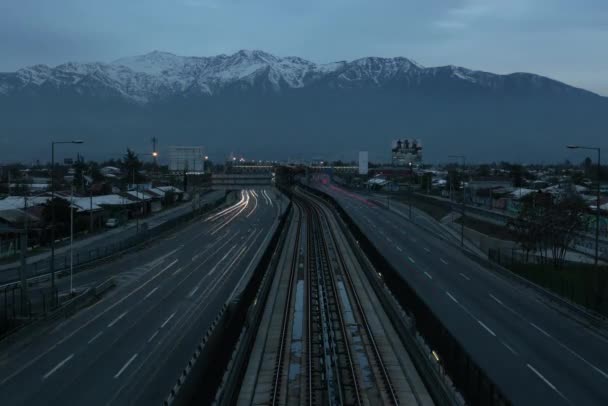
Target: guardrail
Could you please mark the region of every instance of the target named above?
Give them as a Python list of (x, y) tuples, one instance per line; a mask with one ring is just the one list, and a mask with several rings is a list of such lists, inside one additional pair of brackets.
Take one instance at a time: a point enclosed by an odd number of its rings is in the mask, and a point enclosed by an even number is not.
[(381, 271), (383, 280), (399, 303), (401, 307), (406, 310), (415, 324), (415, 328), (434, 351), (441, 363), (442, 368), (450, 378), (456, 388), (463, 396), (467, 404), (476, 406), (489, 405), (504, 406), (511, 405), (510, 401), (464, 348), (458, 339), (443, 325), (438, 317), (412, 287), (401, 277), (399, 272), (383, 257), (377, 248), (334, 198), (316, 189), (304, 186), (313, 193), (325, 199), (336, 209), (363, 251), (377, 270)]
[(74, 314), (80, 309), (85, 307), (93, 303), (98, 300), (109, 290), (116, 286), (116, 281), (112, 277), (96, 286), (87, 289), (62, 303), (52, 310), (43, 313), (34, 318), (30, 318), (27, 323), (20, 324), (16, 330), (11, 330), (0, 336), (0, 341), (11, 341), (16, 342), (29, 335), (31, 331), (39, 327), (40, 323), (44, 323), (62, 318), (67, 318)]
[[(284, 227), (276, 247), (270, 260), (254, 299), (248, 310), (245, 322), (238, 340), (233, 352), (220, 386), (216, 394), (213, 405), (234, 404), (238, 396), (240, 386), (247, 368), (247, 363), (256, 339), (259, 324), (263, 316), (268, 295), (274, 279), (278, 262), (286, 239), (285, 235), (288, 231), (288, 227)], [(291, 202), (286, 210), (286, 218), (291, 211)]]
[(291, 207), (291, 204), (282, 216), (267, 247), (259, 257), (248, 281), (236, 296), (228, 303), (222, 309), (198, 346), (189, 362), (180, 375), (164, 401), (164, 405), (174, 405), (178, 406), (194, 404), (210, 404), (214, 399), (222, 381), (233, 356), (233, 351), (242, 334), (242, 329), (246, 322), (249, 307), (254, 302), (256, 295), (276, 249), (278, 243), (285, 226), (287, 217)]

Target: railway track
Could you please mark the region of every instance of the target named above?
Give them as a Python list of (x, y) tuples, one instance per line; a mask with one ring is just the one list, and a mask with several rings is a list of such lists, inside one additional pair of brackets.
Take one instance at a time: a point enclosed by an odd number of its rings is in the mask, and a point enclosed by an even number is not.
[(267, 324), (260, 327), (256, 344), (262, 345), (264, 354), (258, 366), (248, 365), (248, 373), (258, 373), (254, 391), (246, 395), (242, 390), (238, 404), (302, 405), (365, 405), (432, 404), (424, 386), (419, 380), (411, 379), (412, 372), (402, 360), (405, 351), (399, 343), (386, 315), (382, 313), (371, 289), (366, 283), (361, 266), (355, 258), (331, 210), (317, 198), (297, 189), (293, 196), (294, 211), (291, 228), (277, 277), (273, 300), (269, 300)]

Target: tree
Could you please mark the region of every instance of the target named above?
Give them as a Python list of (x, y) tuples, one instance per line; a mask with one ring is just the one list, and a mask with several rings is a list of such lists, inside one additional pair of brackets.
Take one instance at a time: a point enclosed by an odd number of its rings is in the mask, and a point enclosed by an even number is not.
[(509, 221), (508, 227), (515, 239), (526, 253), (526, 260), (531, 252), (535, 252), (539, 254), (542, 263), (549, 263), (549, 253), (551, 253), (551, 262), (555, 268), (562, 266), (565, 261), (565, 255), (574, 240), (576, 233), (585, 229), (586, 225), (585, 215), (586, 211), (585, 202), (579, 197), (575, 195), (569, 195), (556, 200), (548, 193), (538, 192), (527, 195), (522, 200), (522, 206), (519, 214), (516, 218)]
[(122, 162), (122, 166), (125, 171), (125, 177), (123, 180), (127, 183), (137, 183), (141, 182), (146, 179), (139, 172), (142, 167), (142, 163), (135, 152), (128, 148), (127, 147), (127, 152), (123, 158)]
[(522, 187), (524, 184), (524, 170), (522, 166), (523, 165), (515, 164), (510, 166), (510, 176), (512, 180), (514, 188), (515, 187)]
[(420, 179), (420, 189), (423, 191), (431, 192), (430, 191), (432, 187), (432, 182), (433, 174), (429, 172), (423, 173)]
[(586, 177), (590, 178), (593, 177), (593, 172), (595, 172), (593, 166), (593, 162), (591, 158), (590, 157), (586, 157), (581, 164), (581, 166), (583, 169)]
[(105, 179), (104, 178), (97, 164), (93, 162), (89, 162), (89, 168), (90, 174), (93, 180), (93, 182), (101, 182)]
[(51, 227), (52, 225), (52, 206), (55, 206), (55, 226), (56, 238), (59, 236), (69, 234), (70, 214), (70, 202), (64, 199), (55, 197), (53, 200), (49, 200), (42, 212), (42, 217), (46, 226)]
[(491, 171), (490, 170), (490, 166), (486, 164), (481, 164), (477, 169), (477, 175), (481, 177), (485, 177), (490, 176)]
[[(446, 187), (449, 191), (453, 192), (457, 191), (461, 188), (462, 182), (462, 176), (461, 172), (455, 169), (448, 169), (448, 173)], [(458, 196), (458, 193), (456, 193), (456, 196)]]
[(570, 176), (571, 178), (572, 183), (576, 185), (576, 184), (580, 184), (582, 183), (584, 178), (584, 174), (583, 173), (579, 171), (574, 171), (576, 172), (572, 172)]
[(73, 164), (74, 173), (73, 180), (73, 185), (75, 189), (83, 193), (85, 188), (84, 185), (84, 175), (88, 168), (83, 158), (79, 155), (76, 160)]

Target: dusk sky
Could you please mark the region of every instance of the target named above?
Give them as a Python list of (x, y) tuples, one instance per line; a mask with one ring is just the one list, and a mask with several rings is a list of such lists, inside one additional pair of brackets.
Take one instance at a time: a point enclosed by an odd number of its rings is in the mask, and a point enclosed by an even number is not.
[(161, 50), (181, 55), (204, 56), (234, 52), (240, 49), (260, 49), (281, 56), (298, 56), (321, 63), (367, 56), (406, 56), (428, 67), (451, 64), (499, 73), (523, 71), (545, 75), (608, 96), (608, 0), (299, 0), (110, 0), (102, 1), (80, 0), (3, 0), (0, 4), (0, 71), (13, 71), (24, 66), (40, 63), (55, 65), (68, 61), (110, 61), (123, 57)]

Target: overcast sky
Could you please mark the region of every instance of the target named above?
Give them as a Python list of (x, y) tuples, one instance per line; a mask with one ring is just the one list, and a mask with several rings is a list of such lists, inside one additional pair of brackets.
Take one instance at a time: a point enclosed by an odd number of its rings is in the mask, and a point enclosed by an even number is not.
[(427, 66), (452, 64), (499, 73), (522, 71), (538, 73), (608, 96), (608, 0), (103, 0), (0, 0), (0, 71), (13, 71), (24, 66), (39, 63), (54, 65), (69, 61), (111, 61), (120, 57), (142, 54), (156, 49), (183, 55), (206, 56), (246, 49), (260, 49), (282, 56), (296, 55), (317, 62), (328, 62), (368, 56), (405, 56)]

